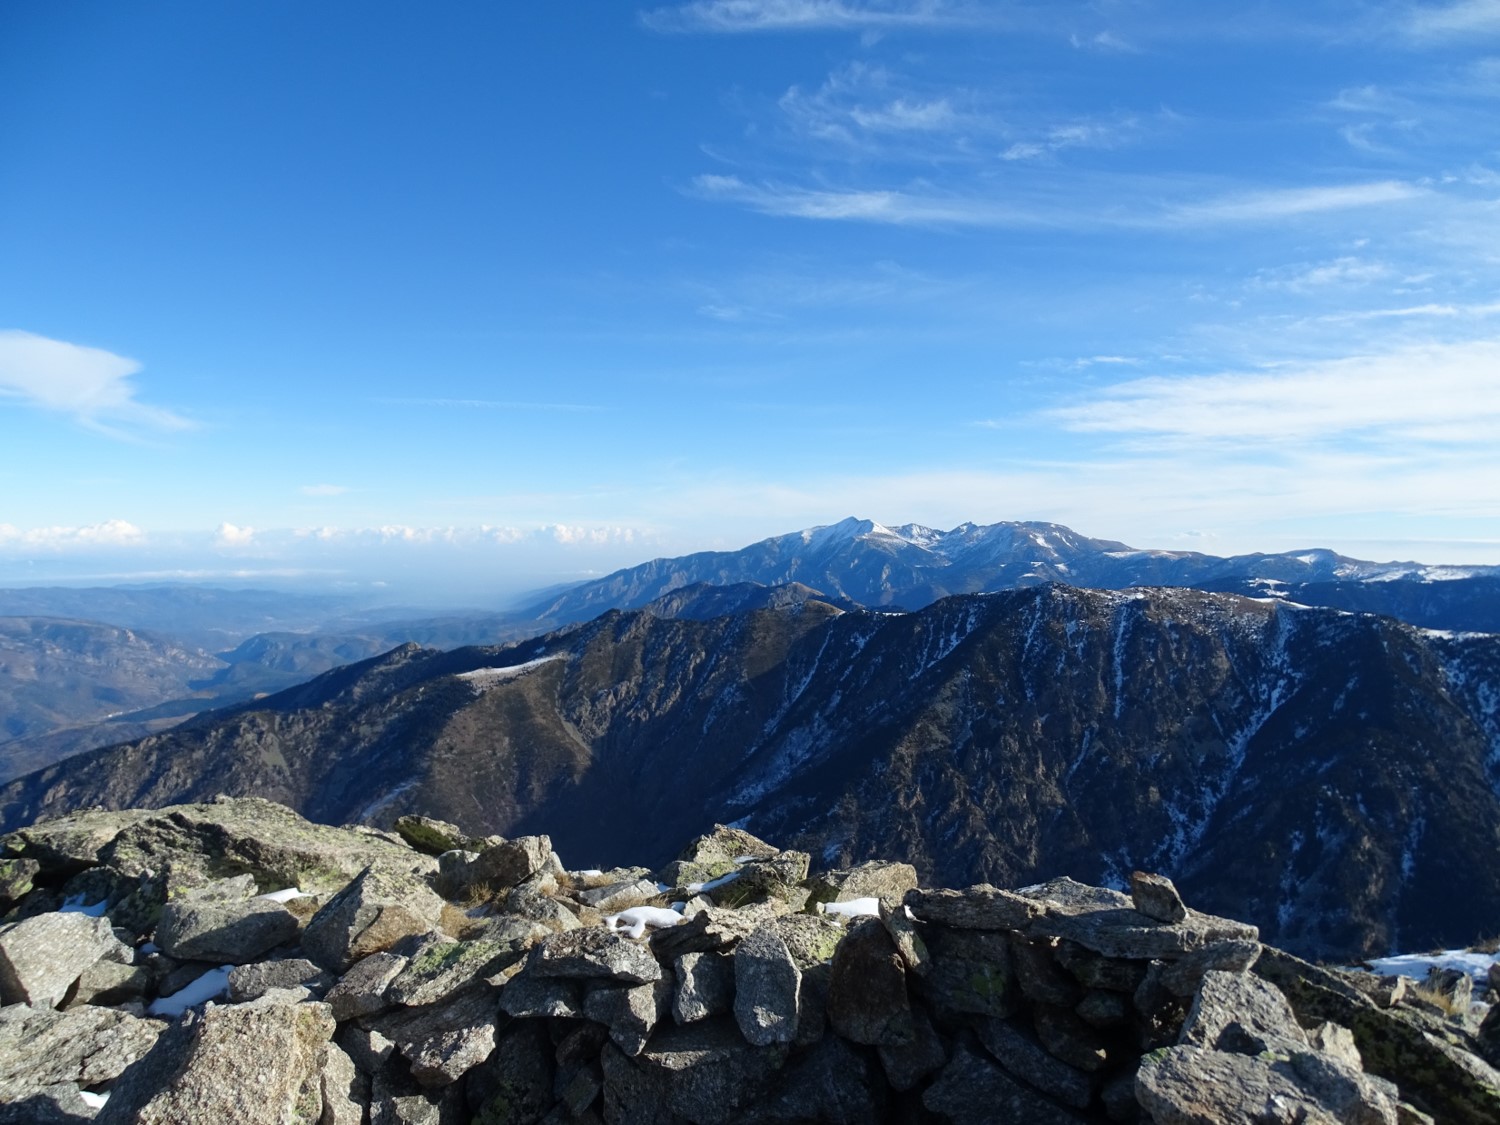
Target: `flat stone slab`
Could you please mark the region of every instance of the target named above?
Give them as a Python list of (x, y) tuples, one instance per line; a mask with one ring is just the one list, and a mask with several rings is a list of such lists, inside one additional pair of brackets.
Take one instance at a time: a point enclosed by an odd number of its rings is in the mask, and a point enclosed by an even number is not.
[(42, 1007), (56, 1007), (86, 970), (105, 957), (129, 964), (133, 954), (115, 935), (107, 917), (93, 917), (80, 913), (53, 912), (26, 919), (0, 932), (0, 1004), (26, 1003)]

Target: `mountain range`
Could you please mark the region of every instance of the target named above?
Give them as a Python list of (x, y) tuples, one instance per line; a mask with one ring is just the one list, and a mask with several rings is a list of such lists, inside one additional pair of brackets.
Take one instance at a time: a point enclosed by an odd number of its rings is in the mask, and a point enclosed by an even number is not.
[[(1046, 582), (1008, 591), (950, 596), (914, 612), (840, 607), (803, 588), (768, 596), (762, 587), (676, 589), (646, 610), (604, 615), (512, 646), (438, 651), (408, 645), (271, 696), (124, 745), (82, 754), (0, 789), (0, 818), (7, 827), (79, 806), (150, 807), (226, 793), (272, 797), (319, 821), (387, 824), (406, 811), (442, 817), (475, 834), (547, 831), (569, 860), (605, 867), (624, 857), (660, 863), (681, 838), (720, 820), (812, 853), (815, 864), (840, 865), (878, 856), (905, 858), (930, 882), (1013, 886), (1061, 874), (1120, 886), (1134, 868), (1167, 873), (1204, 908), (1247, 918), (1278, 944), (1312, 956), (1343, 957), (1474, 940), (1500, 917), (1500, 875), (1488, 861), (1500, 839), (1500, 636), (1429, 631), (1378, 616), (1179, 588), (1089, 590)], [(765, 607), (716, 612), (741, 597), (765, 600)]]

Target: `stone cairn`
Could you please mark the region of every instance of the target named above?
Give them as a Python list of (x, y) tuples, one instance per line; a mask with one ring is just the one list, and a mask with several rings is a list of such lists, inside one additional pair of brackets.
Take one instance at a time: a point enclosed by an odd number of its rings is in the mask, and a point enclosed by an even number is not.
[(406, 816), (394, 832), (315, 825), (266, 800), (223, 799), (153, 811), (83, 811), (0, 838), (0, 1122), (531, 1123), (930, 1122), (1383, 1123), (1500, 1121), (1499, 1020), (1455, 978), (1415, 992), (1401, 979), (1316, 967), (1260, 943), (1253, 927), (1187, 909), (1168, 879), (1137, 873), (1129, 895), (1061, 879), (1024, 889), (920, 889), (910, 865), (878, 862), (809, 876), (809, 857), (720, 826), (661, 870), (567, 871), (544, 836), (472, 839), (447, 823)]

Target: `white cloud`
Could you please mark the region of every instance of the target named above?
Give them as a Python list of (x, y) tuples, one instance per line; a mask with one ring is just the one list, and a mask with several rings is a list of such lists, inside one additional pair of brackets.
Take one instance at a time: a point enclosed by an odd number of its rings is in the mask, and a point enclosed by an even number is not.
[(1397, 181), (1304, 188), (1273, 189), (1237, 194), (1169, 206), (1124, 203), (1113, 210), (1064, 202), (1027, 205), (965, 195), (948, 196), (891, 190), (809, 188), (777, 183), (751, 183), (735, 175), (705, 174), (693, 178), (692, 190), (702, 198), (739, 204), (769, 215), (821, 220), (854, 221), (893, 225), (1013, 228), (1045, 226), (1076, 229), (1167, 229), (1263, 223), (1343, 210), (1401, 203), (1430, 195), (1427, 189)]
[(696, 0), (690, 3), (643, 12), (640, 19), (653, 30), (728, 33), (773, 31), (884, 30), (903, 28), (925, 28), (973, 23), (978, 16), (967, 4), (962, 7), (939, 0), (868, 0), (862, 3), (849, 0)]
[(1175, 447), (1196, 443), (1246, 447), (1297, 444), (1334, 445), (1356, 442), (1363, 448), (1383, 448), (1406, 456), (1411, 442), (1434, 442), (1454, 447), (1492, 441), (1500, 429), (1500, 341), (1478, 341), (1459, 344), (1415, 347), (1274, 371), (1134, 379), (1109, 387), (1091, 401), (1053, 411), (1052, 417), (1066, 428), (1079, 432), (1142, 436), (1147, 446)]
[(1039, 136), (1012, 144), (1000, 154), (1002, 159), (1009, 161), (1028, 160), (1073, 148), (1112, 149), (1127, 143), (1139, 133), (1139, 121), (1133, 116), (1121, 116), (1111, 120), (1079, 120), (1051, 126)]
[(350, 491), (347, 486), (325, 483), (301, 486), (300, 491), (306, 495), (316, 497), (330, 497), (342, 495)]
[(68, 414), (87, 426), (120, 436), (115, 425), (144, 426), (166, 430), (190, 429), (192, 422), (170, 411), (138, 402), (132, 377), (142, 369), (137, 361), (100, 349), (73, 344), (18, 330), (0, 330), (0, 398), (11, 398), (45, 409)]
[(1394, 275), (1393, 269), (1384, 262), (1372, 261), (1353, 256), (1344, 256), (1330, 261), (1314, 264), (1300, 264), (1279, 269), (1262, 271), (1250, 283), (1253, 287), (1301, 293), (1345, 286), (1356, 286), (1387, 279)]
[(1445, 38), (1495, 32), (1500, 32), (1500, 0), (1460, 0), (1454, 3), (1418, 6), (1411, 10), (1405, 22), (1405, 29), (1417, 38)]
[(78, 549), (132, 547), (144, 544), (146, 537), (141, 529), (124, 520), (114, 519), (97, 524), (73, 527), (52, 527), (21, 529), (9, 524), (0, 524), (0, 549), (35, 549), (49, 551), (64, 551)]
[(1227, 196), (1218, 199), (1181, 205), (1168, 211), (1172, 220), (1187, 225), (1246, 222), (1266, 222), (1318, 213), (1405, 202), (1429, 194), (1425, 188), (1399, 181), (1381, 181), (1370, 183), (1267, 190)]
[(250, 545), (254, 540), (256, 532), (254, 528), (237, 526), (227, 522), (220, 524), (215, 533), (215, 542), (217, 546), (238, 548)]

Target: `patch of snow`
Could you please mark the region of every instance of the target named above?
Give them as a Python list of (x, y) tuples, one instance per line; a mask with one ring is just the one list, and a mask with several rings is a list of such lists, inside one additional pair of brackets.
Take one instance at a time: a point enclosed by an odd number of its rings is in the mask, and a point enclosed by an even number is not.
[(576, 875), (586, 877), (599, 877), (603, 875), (603, 871), (599, 869), (585, 869), (572, 873)]
[(709, 892), (737, 880), (743, 872), (734, 871), (704, 883), (691, 883), (686, 885), (684, 889), (696, 894)]
[(79, 1090), (79, 1097), (88, 1107), (96, 1109), (103, 1108), (108, 1101), (110, 1096), (108, 1092), (100, 1093), (84, 1090)]
[(568, 658), (565, 653), (558, 653), (511, 666), (481, 668), (458, 674), (454, 678), (468, 682), (475, 691), (481, 693), (486, 689), (500, 683), (518, 677), (549, 663)]
[(738, 865), (741, 865), (758, 859), (759, 857), (752, 855), (743, 855), (734, 858), (733, 862)]
[(1399, 975), (1425, 980), (1430, 968), (1454, 969), (1468, 973), (1479, 984), (1487, 987), (1489, 967), (1500, 960), (1500, 956), (1472, 952), (1465, 950), (1449, 950), (1434, 954), (1408, 954), (1372, 959), (1363, 964), (1381, 975)]
[(666, 928), (681, 924), (686, 920), (681, 913), (672, 909), (644, 906), (631, 908), (614, 915), (606, 916), (604, 922), (613, 932), (622, 933), (629, 937), (637, 939), (643, 937), (647, 928)]
[(93, 917), (102, 917), (106, 911), (107, 900), (102, 900), (93, 904), (85, 904), (83, 895), (70, 896), (58, 910), (62, 913), (78, 913)]
[(314, 897), (296, 887), (290, 887), (284, 889), (256, 896), (257, 898), (283, 904), (294, 899)]
[(159, 998), (151, 1003), (147, 1010), (147, 1015), (178, 1018), (189, 1008), (227, 994), (229, 976), (233, 966), (224, 965), (202, 975), (171, 996)]
[(153, 953), (159, 952), (159, 948), (154, 942), (148, 941), (139, 946), (137, 951), (145, 956)]
[(879, 917), (879, 899), (872, 897), (865, 897), (843, 902), (822, 903), (820, 908), (824, 914), (841, 916), (847, 919), (853, 919), (859, 917)]

